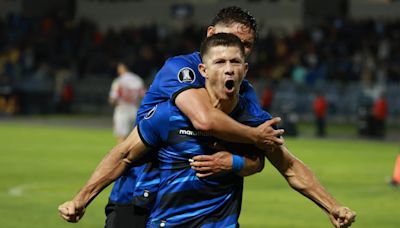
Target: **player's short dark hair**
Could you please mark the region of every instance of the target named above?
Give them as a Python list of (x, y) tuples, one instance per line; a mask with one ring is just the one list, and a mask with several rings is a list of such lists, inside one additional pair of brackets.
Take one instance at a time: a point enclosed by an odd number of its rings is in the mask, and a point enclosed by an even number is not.
[(200, 47), (200, 54), (202, 58), (206, 55), (210, 48), (217, 46), (238, 47), (240, 50), (240, 52), (243, 57), (245, 56), (245, 52), (243, 44), (240, 39), (236, 36), (232, 34), (228, 33), (218, 33), (204, 39)]
[(257, 37), (258, 33), (257, 23), (255, 18), (250, 14), (250, 12), (239, 7), (235, 6), (230, 6), (220, 10), (212, 20), (211, 23), (212, 26), (219, 24), (229, 25), (233, 23), (239, 23), (244, 25), (250, 28), (253, 32), (255, 37)]

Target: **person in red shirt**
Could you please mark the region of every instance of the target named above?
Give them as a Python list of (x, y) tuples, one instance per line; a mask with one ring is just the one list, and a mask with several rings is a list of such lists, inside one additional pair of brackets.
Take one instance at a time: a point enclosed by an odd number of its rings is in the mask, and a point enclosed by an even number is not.
[(327, 106), (328, 108), (327, 102), (325, 98), (322, 94), (318, 93), (314, 100), (313, 105), (313, 109), (314, 115), (316, 119), (317, 132), (317, 136), (322, 137), (324, 137), (326, 133), (326, 125), (325, 121), (327, 112)]
[(273, 98), (273, 92), (271, 86), (267, 85), (268, 86), (265, 86), (262, 92), (261, 100), (261, 104), (263, 109), (268, 112), (270, 112), (271, 107)]
[(375, 136), (380, 137), (384, 137), (385, 133), (385, 123), (387, 116), (388, 111), (388, 107), (386, 99), (383, 93), (374, 103), (372, 108), (373, 128), (373, 132)]
[(71, 113), (71, 107), (74, 97), (73, 88), (71, 83), (70, 82), (66, 82), (62, 89), (61, 107), (61, 111), (64, 113)]

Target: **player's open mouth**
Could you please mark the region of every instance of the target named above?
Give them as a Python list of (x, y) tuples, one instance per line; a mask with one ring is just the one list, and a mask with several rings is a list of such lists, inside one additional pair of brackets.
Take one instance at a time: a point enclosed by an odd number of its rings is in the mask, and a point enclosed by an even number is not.
[(235, 80), (229, 79), (225, 81), (225, 87), (228, 93), (229, 93), (233, 92), (235, 88), (234, 87), (235, 84), (234, 81)]

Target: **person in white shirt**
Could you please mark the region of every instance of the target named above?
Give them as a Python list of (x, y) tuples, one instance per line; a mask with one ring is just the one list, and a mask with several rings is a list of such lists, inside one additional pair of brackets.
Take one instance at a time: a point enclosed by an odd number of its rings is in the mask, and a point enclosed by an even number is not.
[(123, 63), (119, 63), (117, 66), (118, 77), (113, 80), (109, 95), (109, 102), (115, 106), (113, 118), (113, 128), (114, 134), (117, 138), (117, 142), (120, 143), (126, 138), (133, 128), (135, 123), (136, 115), (140, 102), (144, 95), (146, 90), (144, 83), (141, 77), (129, 71), (128, 67)]

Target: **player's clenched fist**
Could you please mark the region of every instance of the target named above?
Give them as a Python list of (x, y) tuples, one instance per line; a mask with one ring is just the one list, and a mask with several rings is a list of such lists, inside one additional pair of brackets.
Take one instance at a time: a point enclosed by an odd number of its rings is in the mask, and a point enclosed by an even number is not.
[(353, 222), (355, 222), (356, 214), (355, 212), (350, 209), (346, 207), (337, 207), (333, 209), (330, 214), (330, 218), (334, 226), (338, 228), (343, 228), (350, 227)]
[(75, 223), (79, 221), (83, 216), (85, 212), (85, 207), (80, 205), (74, 201), (67, 201), (59, 206), (58, 209), (60, 216), (65, 220), (69, 222)]

